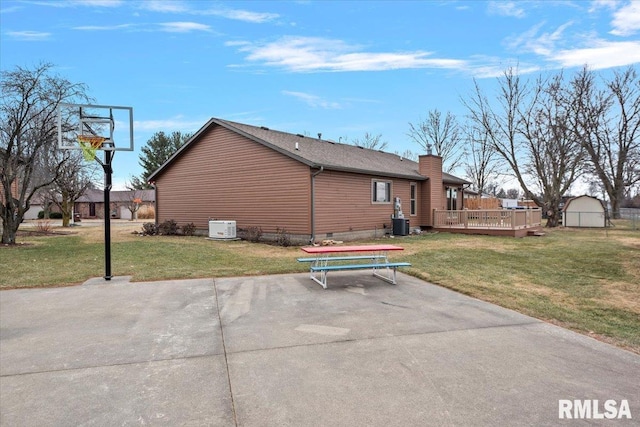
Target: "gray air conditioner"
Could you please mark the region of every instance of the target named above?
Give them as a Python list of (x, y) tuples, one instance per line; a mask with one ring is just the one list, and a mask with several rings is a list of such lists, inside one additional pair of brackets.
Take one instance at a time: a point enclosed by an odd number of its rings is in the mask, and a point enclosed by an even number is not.
[(210, 220), (209, 223), (209, 238), (214, 239), (236, 239), (236, 221)]

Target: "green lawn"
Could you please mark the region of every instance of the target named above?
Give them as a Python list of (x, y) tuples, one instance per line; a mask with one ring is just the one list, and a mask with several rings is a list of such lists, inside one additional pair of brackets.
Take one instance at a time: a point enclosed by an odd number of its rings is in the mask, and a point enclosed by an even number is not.
[[(406, 251), (392, 254), (393, 259), (410, 261), (413, 266), (404, 271), (433, 283), (575, 330), (640, 353), (640, 231), (632, 229), (620, 221), (614, 229), (600, 230), (559, 229), (548, 231), (546, 236), (517, 239), (504, 237), (470, 236), (439, 233), (397, 238), (393, 242), (404, 247)], [(284, 248), (241, 241), (217, 242), (198, 237), (142, 237), (131, 234), (141, 226), (119, 226), (112, 228), (112, 275), (133, 275), (133, 281), (271, 274), (307, 271), (308, 266), (297, 263), (295, 258), (303, 254), (297, 247)], [(59, 286), (75, 285), (104, 274), (104, 257), (103, 230), (99, 227), (78, 227), (71, 229), (56, 229), (57, 236), (40, 236), (29, 233), (20, 235), (18, 241), (23, 244), (13, 247), (0, 247), (0, 288)]]

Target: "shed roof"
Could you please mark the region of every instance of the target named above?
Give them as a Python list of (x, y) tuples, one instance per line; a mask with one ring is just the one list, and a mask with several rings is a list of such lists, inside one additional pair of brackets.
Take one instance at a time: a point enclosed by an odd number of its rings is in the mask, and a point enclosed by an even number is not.
[(596, 202), (603, 211), (606, 211), (606, 207), (604, 202), (601, 200), (595, 197), (587, 195), (583, 195), (574, 197), (568, 199), (564, 205), (562, 210), (567, 211), (572, 203), (580, 199), (588, 200), (595, 204)]

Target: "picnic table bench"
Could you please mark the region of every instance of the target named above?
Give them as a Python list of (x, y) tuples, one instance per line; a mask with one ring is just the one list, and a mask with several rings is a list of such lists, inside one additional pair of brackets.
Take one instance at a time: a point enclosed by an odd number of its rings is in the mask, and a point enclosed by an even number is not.
[[(329, 271), (368, 269), (372, 269), (374, 276), (393, 284), (397, 284), (396, 272), (397, 268), (412, 266), (407, 262), (391, 262), (388, 258), (388, 251), (394, 251), (403, 250), (402, 247), (391, 245), (361, 245), (357, 246), (335, 246), (303, 247), (301, 250), (316, 257), (298, 258), (298, 262), (307, 262), (311, 263), (310, 270), (310, 278), (321, 285), (325, 290), (327, 287), (327, 275)], [(344, 254), (347, 253), (367, 253), (363, 255), (341, 255), (335, 256), (332, 254)], [(379, 270), (384, 270), (386, 275), (380, 274)]]

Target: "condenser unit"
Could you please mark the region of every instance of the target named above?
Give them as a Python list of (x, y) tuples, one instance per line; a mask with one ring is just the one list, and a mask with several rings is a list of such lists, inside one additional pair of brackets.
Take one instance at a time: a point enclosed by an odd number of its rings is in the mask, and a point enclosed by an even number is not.
[(236, 221), (209, 220), (209, 238), (214, 239), (236, 239)]

